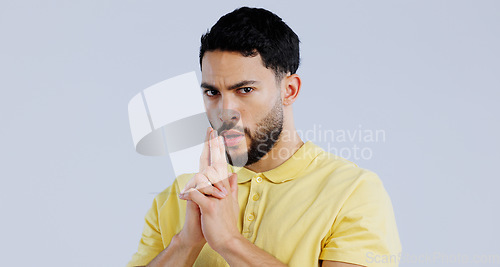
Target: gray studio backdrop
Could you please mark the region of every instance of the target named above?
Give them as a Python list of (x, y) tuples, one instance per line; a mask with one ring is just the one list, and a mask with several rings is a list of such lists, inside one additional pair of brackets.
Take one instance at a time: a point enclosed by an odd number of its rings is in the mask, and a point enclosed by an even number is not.
[[(200, 1), (4, 1), (0, 3), (0, 116), (1, 120), (0, 249), (1, 266), (124, 266), (137, 248), (146, 213), (155, 195), (171, 184), (173, 173), (168, 157), (145, 157), (134, 151), (127, 114), (127, 102), (141, 90), (162, 80), (194, 70), (200, 75), (198, 64), (199, 37), (222, 15), (241, 5), (266, 7), (280, 15), (300, 36), (302, 62), (299, 72), (304, 85), (294, 109), (297, 128), (328, 151), (336, 152), (379, 175), (392, 199), (403, 249), (403, 266), (496, 266), (500, 265), (499, 220), (499, 142), (500, 2), (496, 1)], [(357, 134), (378, 134), (377, 138), (339, 138)]]

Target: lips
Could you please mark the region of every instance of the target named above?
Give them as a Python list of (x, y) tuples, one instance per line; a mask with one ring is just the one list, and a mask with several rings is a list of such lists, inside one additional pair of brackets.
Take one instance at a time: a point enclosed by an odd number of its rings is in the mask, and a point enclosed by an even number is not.
[(223, 131), (221, 134), (224, 138), (225, 143), (227, 147), (232, 147), (237, 145), (240, 143), (244, 136), (244, 134), (238, 131), (234, 130), (230, 129), (232, 130)]

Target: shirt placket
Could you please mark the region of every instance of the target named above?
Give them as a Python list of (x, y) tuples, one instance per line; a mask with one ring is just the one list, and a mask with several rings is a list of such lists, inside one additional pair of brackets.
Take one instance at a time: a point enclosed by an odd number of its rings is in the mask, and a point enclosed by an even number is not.
[(262, 174), (256, 174), (251, 181), (250, 189), (248, 197), (247, 205), (245, 211), (243, 223), (243, 229), (242, 233), (245, 238), (251, 241), (255, 238), (255, 227), (257, 219), (259, 219), (259, 208), (261, 201), (261, 195), (262, 197), (264, 179)]

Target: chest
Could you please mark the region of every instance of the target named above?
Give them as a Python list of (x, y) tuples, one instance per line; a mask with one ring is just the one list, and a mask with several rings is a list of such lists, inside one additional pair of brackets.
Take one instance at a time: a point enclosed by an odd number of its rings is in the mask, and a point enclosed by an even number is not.
[(239, 187), (239, 199), (240, 209), (239, 226), (244, 237), (256, 245), (284, 262), (291, 262), (298, 261), (305, 266), (312, 266), (312, 262), (317, 261), (322, 248), (322, 242), (326, 237), (339, 211), (339, 206), (334, 197), (329, 191), (320, 185), (311, 184), (291, 183), (283, 185), (270, 185), (255, 183), (251, 183), (245, 186)]

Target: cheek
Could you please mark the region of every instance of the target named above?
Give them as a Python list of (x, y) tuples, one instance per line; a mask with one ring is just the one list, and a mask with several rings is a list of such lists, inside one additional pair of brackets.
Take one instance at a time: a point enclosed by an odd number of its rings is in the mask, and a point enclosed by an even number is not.
[(243, 108), (240, 108), (240, 112), (242, 120), (245, 125), (245, 127), (250, 128), (248, 129), (253, 130), (256, 128), (256, 124), (262, 120), (264, 116), (266, 116), (270, 107), (269, 103), (263, 102), (258, 102), (260, 103), (255, 103), (252, 105), (247, 105)]
[(212, 123), (214, 127), (216, 126), (215, 124), (217, 123), (217, 119), (218, 115), (215, 109), (210, 109), (206, 108), (206, 113), (208, 120)]
[(256, 115), (251, 112), (248, 112), (244, 110), (240, 110), (240, 120), (239, 124), (251, 131), (254, 129), (255, 118), (253, 117)]

